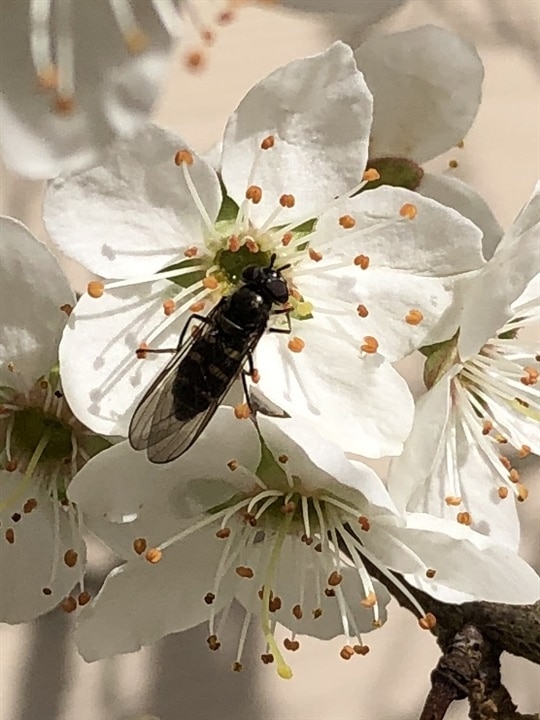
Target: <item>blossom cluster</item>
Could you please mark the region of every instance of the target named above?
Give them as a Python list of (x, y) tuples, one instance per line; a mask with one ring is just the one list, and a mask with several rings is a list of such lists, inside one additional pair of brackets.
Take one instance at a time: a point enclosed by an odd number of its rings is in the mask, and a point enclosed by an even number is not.
[[(86, 661), (137, 650), (163, 636), (207, 622), (209, 650), (220, 650), (233, 601), (245, 612), (230, 659), (238, 672), (249, 627), (256, 622), (262, 639), (261, 660), (289, 679), (291, 656), (305, 635), (343, 639), (340, 655), (345, 661), (369, 653), (364, 635), (384, 625), (392, 587), (408, 598), (425, 630), (437, 622), (416, 600), (415, 587), (443, 601), (535, 602), (539, 593), (538, 576), (519, 555), (519, 505), (529, 495), (520, 475), (520, 460), (540, 452), (539, 349), (528, 339), (539, 323), (540, 182), (506, 234), (476, 191), (454, 177), (427, 173), (421, 166), (461, 142), (473, 122), (481, 100), (483, 65), (474, 48), (449, 31), (429, 26), (369, 39), (355, 51), (342, 42), (278, 69), (252, 87), (228, 120), (222, 140), (204, 156), (185, 139), (148, 121), (180, 17), (173, 2), (150, 2), (135, 11), (130, 2), (108, 2), (100, 11), (87, 3), (18, 2), (6, 44), (2, 105), (4, 158), (20, 173), (48, 179), (42, 215), (53, 249), (81, 263), (95, 277), (77, 299), (53, 254), (15, 218), (1, 218), (0, 561), (2, 576), (0, 620), (23, 623), (58, 606), (78, 617), (75, 640)], [(86, 531), (98, 536), (121, 560), (93, 599), (85, 588)], [(425, 393), (416, 401), (395, 363), (415, 353), (424, 357)], [(391, 457), (386, 483), (365, 462)], [(83, 46), (92, 31), (100, 33), (100, 61)], [(271, 281), (287, 290), (266, 303)], [(231, 313), (247, 292), (253, 305)], [(277, 624), (289, 632), (282, 645), (276, 638)], [(187, 63), (198, 67), (200, 50), (192, 50)], [(200, 42), (210, 42), (210, 29), (201, 29)], [(255, 334), (252, 317), (265, 320)]]

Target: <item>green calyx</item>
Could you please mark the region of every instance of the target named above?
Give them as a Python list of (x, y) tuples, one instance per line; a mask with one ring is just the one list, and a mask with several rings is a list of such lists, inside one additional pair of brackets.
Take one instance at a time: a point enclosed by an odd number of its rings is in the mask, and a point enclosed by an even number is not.
[(426, 356), (426, 360), (423, 373), (423, 378), (426, 388), (429, 389), (439, 381), (453, 365), (459, 362), (459, 356), (457, 344), (459, 335), (459, 329), (451, 339), (420, 348), (420, 352)]
[(368, 183), (362, 190), (374, 189), (382, 185), (387, 185), (404, 188), (414, 191), (418, 188), (424, 174), (424, 170), (418, 165), (410, 159), (401, 157), (384, 157), (369, 159), (366, 167), (376, 169), (380, 176), (379, 179)]
[(71, 457), (72, 449), (72, 444), (71, 440), (72, 432), (71, 428), (53, 416), (45, 414), (40, 408), (29, 407), (15, 412), (12, 436), (12, 441), (17, 453), (28, 455), (32, 454), (44, 435), (48, 435), (49, 439), (41, 455), (40, 462), (58, 462)]
[(262, 267), (266, 267), (270, 264), (271, 253), (263, 251), (251, 252), (246, 245), (242, 245), (236, 252), (226, 249), (218, 251), (215, 260), (226, 280), (230, 283), (234, 285), (238, 284), (242, 277), (242, 272), (246, 267), (255, 265)]

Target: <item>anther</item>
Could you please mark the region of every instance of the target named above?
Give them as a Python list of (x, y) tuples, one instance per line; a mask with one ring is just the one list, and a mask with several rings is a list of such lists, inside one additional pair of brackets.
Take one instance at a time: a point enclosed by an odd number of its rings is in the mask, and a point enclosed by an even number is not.
[(40, 88), (44, 90), (51, 90), (56, 89), (58, 82), (58, 74), (57, 69), (54, 65), (50, 65), (43, 69), (38, 75), (38, 83)]
[(500, 434), (495, 437), (496, 442), (497, 442), (500, 444), (505, 444), (508, 442), (507, 438)]
[(284, 194), (280, 196), (279, 202), (282, 207), (290, 208), (294, 207), (295, 203), (295, 199), (294, 195), (290, 194)]
[(190, 306), (189, 307), (190, 312), (197, 313), (204, 309), (205, 305), (205, 301), (201, 299), (201, 301), (194, 303)]
[(281, 240), (282, 245), (285, 246), (285, 247), (289, 245), (293, 238), (293, 234), (290, 232), (286, 232), (283, 236)]
[(214, 604), (213, 603), (215, 599), (215, 594), (211, 592), (208, 592), (204, 597), (204, 602), (208, 605)]
[(18, 465), (18, 460), (13, 458), (10, 460), (6, 461), (5, 466), (5, 470), (8, 472), (13, 472), (17, 469)]
[(298, 620), (301, 620), (303, 616), (303, 612), (301, 607), (300, 604), (296, 604), (292, 609), (292, 613), (294, 617)]
[(410, 203), (405, 203), (400, 209), (399, 213), (401, 217), (406, 218), (410, 220), (414, 219), (417, 215), (417, 207)]
[(248, 579), (252, 579), (254, 576), (254, 572), (252, 568), (245, 566), (239, 566), (235, 568), (235, 571), (238, 576), (242, 578)]
[(145, 557), (148, 562), (152, 564), (158, 564), (161, 560), (163, 555), (161, 550), (157, 548), (151, 548), (146, 552)]
[(376, 619), (378, 620), (373, 620), (371, 624), (374, 629), (382, 628), (383, 622), (381, 619)]
[(301, 537), (301, 542), (305, 543), (308, 547), (309, 546), (313, 543), (313, 538), (309, 536), (307, 536), (304, 532)]
[(376, 181), (380, 179), (380, 175), (378, 171), (374, 168), (369, 168), (364, 171), (362, 180), (366, 182), (371, 182)]
[(146, 359), (148, 355), (148, 353), (149, 347), (147, 343), (143, 342), (142, 342), (136, 350), (135, 352), (138, 359)]
[(230, 528), (226, 527), (222, 528), (220, 528), (215, 534), (217, 538), (221, 539), (225, 539), (229, 537), (231, 533), (231, 532)]
[(369, 314), (369, 313), (365, 305), (361, 304), (360, 303), (357, 307), (357, 314), (362, 318), (366, 318)]
[(365, 255), (361, 254), (360, 254), (353, 259), (354, 265), (359, 266), (362, 270), (366, 270), (369, 267), (370, 261), (369, 257)]
[(81, 607), (85, 605), (90, 601), (91, 597), (89, 593), (85, 591), (84, 591), (79, 594), (77, 599), (78, 603)]
[(237, 236), (232, 234), (228, 241), (228, 250), (234, 253), (239, 251), (240, 247), (241, 247), (240, 242)]
[(254, 384), (257, 384), (260, 380), (260, 374), (259, 372), (255, 367), (250, 374), (251, 379)]
[(529, 492), (527, 488), (522, 484), (518, 482), (517, 487), (518, 492), (517, 499), (520, 502), (524, 502), (528, 497)]
[(214, 276), (211, 275), (206, 277), (202, 280), (202, 284), (204, 288), (214, 290), (219, 286), (219, 284), (217, 280)]
[(370, 647), (366, 645), (361, 645), (357, 644), (353, 646), (354, 652), (359, 655), (365, 656), (366, 655), (370, 652)]
[(379, 345), (378, 341), (372, 336), (364, 336), (364, 343), (362, 344), (360, 349), (364, 352), (368, 354), (373, 354), (377, 352)]
[(187, 149), (183, 149), (177, 151), (174, 157), (174, 162), (178, 167), (184, 163), (190, 167), (193, 163), (193, 156), (191, 152)]
[(286, 454), (282, 454), (278, 456), (278, 461), (283, 464), (288, 462), (289, 458)]
[(240, 662), (236, 661), (232, 664), (232, 670), (235, 672), (241, 672), (243, 668), (243, 666)]
[(73, 568), (77, 564), (78, 558), (78, 553), (73, 549), (68, 549), (64, 555), (64, 562), (67, 567)]
[(520, 476), (519, 471), (514, 468), (512, 468), (509, 473), (509, 478), (511, 482), (515, 483), (519, 483), (520, 479)]
[(74, 612), (77, 608), (77, 602), (75, 598), (71, 596), (67, 596), (61, 601), (60, 606), (63, 611), (67, 613)]
[(341, 648), (340, 653), (340, 657), (345, 660), (349, 660), (353, 657), (355, 653), (353, 647), (349, 645), (346, 645)]
[(345, 229), (349, 229), (353, 228), (356, 224), (355, 220), (352, 216), (348, 215), (343, 215), (345, 216), (341, 216), (338, 220), (340, 226)]
[(103, 295), (104, 291), (104, 286), (102, 282), (98, 281), (90, 281), (87, 285), (87, 292), (89, 296), (95, 299), (99, 298)]
[(252, 513), (246, 512), (242, 515), (244, 523), (244, 524), (249, 525), (254, 528), (257, 524), (257, 520), (254, 514)]
[(194, 246), (191, 247), (184, 250), (184, 256), (188, 258), (192, 258), (196, 256), (198, 253), (198, 248)]
[(286, 515), (289, 514), (294, 513), (296, 506), (294, 502), (293, 501), (289, 501), (289, 502), (283, 504), (280, 508), (281, 513)]
[(286, 649), (293, 652), (297, 651), (300, 647), (300, 643), (296, 640), (292, 640), (288, 638), (283, 639), (283, 644)]
[(238, 403), (234, 408), (234, 414), (236, 418), (240, 420), (249, 418), (251, 413), (248, 403)]
[(288, 348), (291, 352), (298, 353), (302, 352), (305, 346), (305, 342), (299, 337), (295, 336), (288, 342)]
[(364, 607), (366, 608), (370, 608), (374, 607), (377, 603), (377, 597), (375, 593), (374, 592), (370, 592), (366, 597), (360, 600), (360, 604)]
[(269, 611), (272, 613), (276, 612), (281, 609), (282, 605), (282, 601), (280, 597), (278, 596), (274, 596), (276, 597), (270, 597), (269, 600)]
[(317, 619), (321, 617), (323, 613), (322, 608), (316, 608), (312, 610), (312, 613), (313, 619)]
[(424, 318), (424, 317), (421, 311), (417, 309), (413, 309), (408, 312), (405, 318), (406, 323), (415, 326), (420, 324)]
[(125, 43), (129, 53), (135, 55), (142, 53), (149, 45), (149, 39), (145, 33), (138, 29), (135, 29), (124, 36)]
[(454, 169), (456, 169), (458, 166), (458, 161), (454, 159), (453, 159), (448, 162), (448, 164), (449, 168)]
[(233, 459), (227, 463), (227, 468), (228, 466), (229, 470), (234, 472), (235, 471), (238, 469), (239, 465), (238, 461)]
[(331, 588), (325, 588), (324, 591), (325, 596), (328, 597), (335, 597), (336, 594), (335, 589)]
[(509, 492), (508, 488), (506, 486), (502, 486), (498, 488), (498, 495), (500, 499), (504, 499), (508, 497)]
[(258, 186), (252, 185), (247, 188), (245, 195), (246, 199), (251, 200), (254, 204), (258, 204), (262, 198), (262, 189)]
[(53, 108), (56, 113), (60, 115), (67, 116), (71, 115), (73, 112), (75, 107), (75, 103), (73, 97), (69, 96), (62, 96), (58, 95), (55, 99), (53, 104)]
[(273, 147), (275, 143), (275, 139), (273, 135), (268, 136), (262, 140), (261, 145), (261, 149), (266, 150), (267, 150)]
[(342, 581), (343, 580), (343, 576), (341, 574), (334, 570), (330, 575), (327, 580), (329, 586), (334, 587), (338, 586)]
[(164, 313), (167, 317), (173, 314), (176, 308), (175, 303), (172, 299), (168, 299), (164, 301), (162, 305)]
[(499, 458), (500, 461), (505, 468), (510, 471), (512, 469), (511, 462), (509, 458), (503, 455), (500, 455)]
[(135, 539), (133, 542), (133, 549), (136, 554), (141, 555), (146, 551), (147, 547), (147, 542), (145, 538), (140, 537), (140, 538)]
[(34, 498), (30, 498), (24, 503), (23, 508), (23, 512), (26, 514), (30, 513), (36, 508), (38, 504), (36, 499)]
[(470, 513), (466, 511), (463, 511), (458, 513), (456, 518), (458, 523), (468, 526), (472, 525), (472, 518)]
[(482, 432), (483, 435), (488, 435), (491, 431), (493, 429), (493, 425), (491, 421), (486, 419), (483, 423)]
[(432, 568), (428, 568), (425, 573), (426, 577), (430, 579), (433, 579), (435, 576), (437, 571), (436, 570)]
[(449, 506), (457, 506), (461, 504), (462, 500), (462, 498), (457, 496), (448, 496), (446, 497), (445, 498), (445, 503)]
[(73, 306), (69, 304), (62, 304), (59, 309), (63, 312), (69, 317), (71, 314), (73, 310)]
[(249, 251), (253, 254), (257, 254), (260, 250), (260, 249), (259, 245), (251, 238), (246, 240), (245, 245)]
[(43, 589), (42, 587), (42, 592), (45, 596), (49, 596), (52, 595), (52, 589), (48, 587), (44, 587)]
[(456, 147), (462, 149), (464, 148), (464, 142), (462, 139), (461, 141), (457, 143)]
[(429, 612), (424, 616), (419, 618), (418, 623), (421, 628), (427, 630), (431, 630), (437, 625), (436, 616)]
[(11, 520), (16, 523), (20, 521), (21, 517), (22, 517), (20, 513), (16, 512), (17, 513), (13, 513), (11, 517)]
[(216, 651), (220, 648), (221, 644), (218, 640), (216, 635), (214, 634), (209, 636), (206, 641), (208, 645), (210, 650)]
[(531, 452), (531, 448), (527, 445), (522, 445), (518, 453), (519, 457), (523, 459), (524, 458), (528, 456)]
[(368, 518), (364, 516), (360, 516), (358, 519), (361, 529), (362, 530), (366, 532), (370, 530), (370, 523)]
[(274, 662), (274, 656), (270, 653), (263, 653), (265, 654), (261, 654), (261, 659), (264, 665), (265, 664), (270, 664)]
[(321, 253), (310, 247), (308, 251), (310, 259), (316, 262), (318, 262), (323, 259), (323, 255)]

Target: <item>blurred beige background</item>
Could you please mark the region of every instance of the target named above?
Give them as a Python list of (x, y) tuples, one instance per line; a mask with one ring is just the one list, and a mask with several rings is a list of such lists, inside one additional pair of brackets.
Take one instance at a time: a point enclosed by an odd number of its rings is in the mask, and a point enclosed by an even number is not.
[[(340, 641), (327, 643), (306, 639), (294, 658), (295, 678), (291, 683), (279, 680), (271, 668), (260, 666), (258, 639), (254, 636), (243, 674), (231, 673), (227, 656), (207, 653), (204, 628), (168, 638), (140, 653), (88, 665), (79, 659), (68, 635), (70, 618), (55, 612), (28, 626), (0, 628), (0, 720), (141, 720), (144, 715), (166, 720), (410, 720), (417, 719), (429, 686), (429, 674), (437, 660), (438, 650), (429, 634), (418, 631), (414, 618), (393, 604), (387, 626), (369, 637), (370, 656), (347, 664), (338, 658)], [(350, 21), (287, 13), (276, 7), (244, 9), (235, 23), (221, 31), (203, 72), (192, 76), (183, 71), (179, 56), (172, 60), (169, 81), (156, 115), (157, 121), (183, 134), (199, 150), (204, 151), (218, 139), (229, 114), (252, 84), (286, 61), (321, 50), (332, 40), (340, 36), (357, 45), (368, 32), (403, 29), (430, 22), (452, 28), (476, 44), (485, 65), (484, 101), (476, 122), (466, 140), (465, 147), (437, 160), (436, 169), (448, 171), (448, 159), (458, 159), (457, 176), (473, 184), (486, 198), (505, 227), (528, 197), (540, 172), (540, 100), (539, 67), (540, 3), (536, 0), (412, 0), (376, 28), (352, 28)], [(1, 177), (2, 211), (19, 217), (44, 238), (40, 220), (41, 184), (17, 180), (4, 171)], [(503, 662), (506, 682), (523, 713), (540, 709), (540, 676), (537, 666), (508, 656)], [(539, 570), (539, 483), (537, 463), (529, 462), (530, 498), (523, 506), (524, 532), (523, 555)], [(110, 559), (96, 548), (94, 577), (96, 585)], [(449, 720), (467, 718), (466, 704), (459, 703), (448, 714)], [(85, 276), (71, 263), (65, 263), (76, 285), (83, 286)], [(214, 8), (218, 0), (197, 0), (204, 9)], [(231, 644), (236, 645), (237, 628), (231, 623)]]

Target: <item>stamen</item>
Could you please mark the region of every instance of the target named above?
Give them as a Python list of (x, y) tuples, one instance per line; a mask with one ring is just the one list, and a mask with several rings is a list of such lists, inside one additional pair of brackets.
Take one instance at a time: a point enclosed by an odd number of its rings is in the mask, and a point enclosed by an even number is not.
[(419, 618), (418, 623), (421, 628), (427, 630), (431, 630), (437, 625), (436, 616), (429, 612)]
[(408, 312), (405, 318), (406, 323), (410, 324), (415, 326), (420, 324), (424, 318), (424, 317), (421, 311), (417, 309), (413, 309)]
[[(189, 163), (184, 159), (183, 159), (180, 166), (187, 186), (196, 207), (209, 235), (212, 239), (216, 239), (219, 237), (205, 207), (191, 178), (188, 167), (189, 167)], [(175, 157), (175, 162), (178, 155), (178, 152)]]
[(374, 354), (378, 351), (379, 344), (375, 337), (371, 336), (364, 336), (364, 343), (362, 344), (360, 349), (367, 354)]
[(356, 220), (350, 215), (345, 215), (340, 217), (338, 221), (340, 226), (345, 229), (352, 229), (356, 224)]
[(451, 159), (448, 163), (449, 168), (454, 169), (456, 169), (458, 166), (458, 161), (454, 159)]
[(290, 352), (298, 353), (302, 352), (305, 346), (305, 342), (299, 337), (296, 336), (290, 339), (287, 345)]
[(357, 314), (362, 318), (368, 317), (369, 313), (365, 305), (361, 304), (360, 303), (357, 307)]
[(90, 281), (87, 285), (87, 292), (90, 297), (96, 299), (101, 297), (104, 293), (104, 284), (99, 281)]
[(275, 143), (275, 139), (273, 135), (270, 135), (263, 139), (261, 143), (261, 149), (266, 150), (267, 150), (273, 147)]
[(25, 493), (32, 480), (33, 474), (46, 447), (51, 439), (52, 433), (52, 429), (46, 429), (41, 438), (32, 455), (28, 464), (22, 480), (19, 484), (7, 499), (0, 503), (0, 512), (2, 512), (13, 504), (17, 503)]
[(46, 90), (55, 89), (57, 81), (57, 73), (53, 63), (50, 42), (49, 26), (50, 22), (51, 0), (30, 0), (29, 11), (30, 35), (30, 47), (33, 64), (41, 87)]
[(58, 76), (57, 81), (55, 109), (61, 114), (69, 114), (73, 111), (74, 81), (74, 50), (72, 30), (72, 2), (64, 2), (55, 4), (55, 8), (58, 31), (58, 39), (56, 49)]
[(369, 266), (370, 262), (370, 258), (366, 255), (360, 254), (353, 259), (354, 265), (359, 266), (362, 270), (366, 270)]
[(374, 168), (369, 168), (364, 171), (363, 177), (363, 181), (367, 183), (379, 180), (380, 179), (380, 175), (378, 171)]
[(399, 213), (401, 217), (406, 218), (412, 221), (417, 215), (418, 211), (416, 206), (410, 203), (405, 203), (400, 209)]
[(262, 189), (258, 186), (254, 185), (250, 185), (247, 189), (245, 194), (245, 198), (250, 201), (254, 204), (258, 204), (262, 198)]

